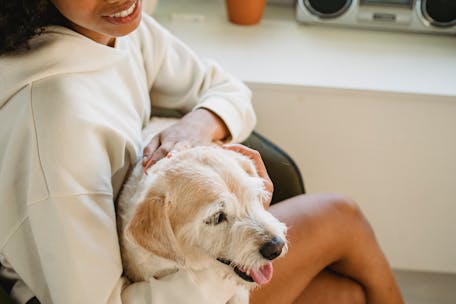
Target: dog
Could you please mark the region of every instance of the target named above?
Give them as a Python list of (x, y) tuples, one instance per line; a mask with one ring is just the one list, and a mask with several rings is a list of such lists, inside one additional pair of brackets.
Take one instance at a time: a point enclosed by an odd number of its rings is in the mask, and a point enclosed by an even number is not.
[[(195, 147), (173, 152), (171, 157), (163, 158), (145, 172), (141, 163), (137, 164), (124, 186), (118, 200), (118, 224), (123, 266), (126, 276), (133, 281), (146, 281), (152, 278), (158, 280), (163, 279), (179, 271), (197, 272), (203, 269), (208, 269), (226, 283), (233, 287), (233, 293), (227, 303), (234, 304), (248, 303), (250, 288), (268, 283), (272, 279), (273, 269), (271, 261), (284, 255), (287, 251), (286, 226), (265, 209), (262, 202), (270, 194), (265, 190), (263, 180), (258, 175), (253, 161), (240, 153), (225, 149), (216, 145)], [(214, 300), (209, 303), (216, 303), (217, 290), (214, 290)], [(201, 277), (196, 280), (205, 280)]]

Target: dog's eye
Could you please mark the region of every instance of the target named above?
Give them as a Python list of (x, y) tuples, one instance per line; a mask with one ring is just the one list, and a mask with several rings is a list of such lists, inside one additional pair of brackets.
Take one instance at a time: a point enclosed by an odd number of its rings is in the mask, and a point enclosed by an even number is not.
[(219, 213), (215, 215), (214, 225), (217, 225), (227, 220), (226, 214), (222, 212), (219, 212)]
[(225, 221), (227, 221), (227, 217), (225, 213), (223, 212), (219, 212), (217, 213), (209, 218), (209, 219), (205, 221), (206, 224), (211, 225), (218, 225)]

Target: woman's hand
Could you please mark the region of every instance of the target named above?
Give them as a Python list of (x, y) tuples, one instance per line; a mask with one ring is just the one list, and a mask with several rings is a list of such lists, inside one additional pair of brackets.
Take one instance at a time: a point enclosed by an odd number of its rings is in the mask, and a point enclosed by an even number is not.
[(266, 168), (259, 152), (240, 144), (228, 144), (223, 146), (226, 149), (234, 151), (242, 154), (252, 159), (257, 170), (258, 175), (264, 180), (264, 185), (266, 190), (269, 194), (267, 198), (263, 202), (264, 207), (267, 209), (269, 206), (271, 201), (274, 188), (273, 184), (267, 172)]
[(223, 121), (215, 114), (208, 110), (202, 108), (188, 113), (176, 123), (154, 136), (143, 151), (143, 159), (142, 163), (145, 171), (158, 161), (166, 156), (172, 151), (179, 150), (190, 147), (209, 144), (214, 141), (221, 140), (229, 136), (229, 132)]

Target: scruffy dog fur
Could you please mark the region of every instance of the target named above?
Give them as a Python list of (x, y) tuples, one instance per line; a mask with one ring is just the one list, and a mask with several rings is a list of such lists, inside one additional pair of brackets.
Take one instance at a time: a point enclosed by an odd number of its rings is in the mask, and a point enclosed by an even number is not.
[(246, 156), (214, 145), (185, 149), (161, 160), (144, 173), (141, 163), (137, 165), (124, 187), (118, 201), (118, 217), (122, 256), (125, 274), (133, 281), (143, 281), (149, 278), (161, 279), (177, 271), (196, 271), (209, 268), (236, 286), (236, 292), (228, 303), (248, 303), (248, 290), (253, 287), (267, 283), (272, 277), (272, 260), (286, 253), (286, 226), (264, 209), (262, 202), (267, 194), (252, 161)]

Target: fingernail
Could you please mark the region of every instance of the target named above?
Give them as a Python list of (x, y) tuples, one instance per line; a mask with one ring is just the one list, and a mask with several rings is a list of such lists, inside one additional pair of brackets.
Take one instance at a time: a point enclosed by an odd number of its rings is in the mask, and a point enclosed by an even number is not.
[(143, 165), (144, 172), (147, 176), (148, 174), (148, 172), (147, 172), (149, 168), (153, 165), (153, 161), (150, 159), (144, 164)]
[(156, 162), (151, 159), (149, 159), (146, 164), (145, 167), (148, 168), (152, 167), (155, 163)]
[(177, 151), (178, 150), (173, 150), (175, 149), (172, 150), (169, 152), (168, 153), (166, 156), (166, 158), (170, 158), (174, 156)]

